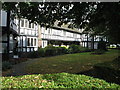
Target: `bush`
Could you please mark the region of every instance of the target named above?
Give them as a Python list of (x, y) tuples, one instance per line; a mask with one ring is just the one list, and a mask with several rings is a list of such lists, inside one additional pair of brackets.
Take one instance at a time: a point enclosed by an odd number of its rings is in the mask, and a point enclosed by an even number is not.
[(67, 53), (67, 49), (64, 47), (56, 47), (57, 55), (66, 54)]
[(106, 46), (106, 42), (101, 39), (102, 40), (98, 42), (98, 49), (103, 50), (107, 50)]
[(66, 54), (68, 50), (66, 49), (68, 48), (62, 47), (61, 46), (62, 52), (62, 54)]
[(49, 46), (45, 47), (45, 56), (53, 56), (57, 54), (57, 50), (56, 47), (55, 47), (51, 45), (47, 45)]
[(85, 52), (90, 51), (90, 49), (83, 47), (79, 45), (75, 45), (73, 44), (69, 46), (68, 51), (70, 53), (74, 53)]
[(94, 90), (100, 89), (104, 90), (109, 89), (119, 90), (120, 86), (120, 85), (112, 83), (109, 83), (104, 80), (84, 75), (79, 75), (64, 73), (59, 73), (55, 74), (48, 74), (40, 75), (42, 74), (32, 75), (26, 75), (15, 77), (11, 76), (13, 77), (2, 77), (2, 86), (1, 88), (3, 89), (8, 88), (12, 88), (10, 89), (15, 88), (62, 88), (60, 89), (65, 88), (67, 88), (72, 90), (73, 88), (77, 88), (77, 90), (81, 89), (84, 90), (92, 90), (96, 89)]
[(45, 55), (45, 49), (43, 48), (38, 48), (38, 53), (40, 57), (44, 57)]
[(48, 46), (44, 48), (45, 57), (46, 56), (52, 56), (66, 54), (67, 53), (67, 49), (64, 47), (57, 47), (50, 45), (48, 45)]
[(29, 58), (36, 58), (40, 57), (38, 51), (33, 51), (35, 52), (29, 52), (27, 56)]
[(75, 53), (79, 52), (80, 48), (79, 47), (81, 46), (73, 44), (69, 46), (68, 51), (70, 53)]
[(96, 50), (91, 54), (97, 54), (98, 55), (106, 53), (105, 52), (105, 50), (99, 49), (97, 50)]
[(12, 68), (12, 64), (8, 61), (4, 61), (3, 63), (2, 61), (2, 70), (5, 71), (8, 69)]
[(92, 51), (88, 48), (84, 47), (80, 46), (79, 48), (79, 52), (85, 52)]

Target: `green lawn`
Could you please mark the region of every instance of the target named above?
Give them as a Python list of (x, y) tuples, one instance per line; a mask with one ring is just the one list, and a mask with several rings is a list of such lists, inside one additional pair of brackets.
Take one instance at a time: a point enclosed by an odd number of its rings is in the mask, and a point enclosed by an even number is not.
[[(28, 89), (37, 88), (81, 88), (85, 90), (92, 90), (96, 88), (100, 88), (100, 89), (104, 90), (104, 88), (116, 90), (118, 90), (120, 89), (120, 85), (112, 83), (109, 83), (104, 80), (84, 75), (68, 74), (71, 73), (77, 73), (92, 69), (94, 65), (96, 65), (99, 63), (107, 63), (112, 62), (115, 58), (119, 56), (119, 53), (120, 51), (116, 50), (109, 50), (109, 51), (101, 55), (93, 55), (89, 52), (90, 53), (84, 53), (70, 54), (58, 56), (34, 59), (34, 62), (26, 66), (26, 72), (28, 72), (28, 74), (32, 74), (33, 75), (28, 75), (18, 76), (12, 77), (14, 76), (8, 77), (2, 77), (2, 88), (30, 88)], [(45, 74), (47, 73), (55, 73), (53, 74)], [(32, 73), (40, 73), (38, 74), (34, 74)], [(107, 64), (104, 66), (108, 65), (110, 64)], [(66, 73), (67, 71), (69, 73)], [(63, 73), (64, 71), (65, 73)]]
[(91, 52), (84, 53), (70, 54), (63, 55), (50, 57), (40, 58), (36, 59), (33, 63), (26, 66), (26, 72), (29, 73), (37, 73), (41, 74), (58, 73), (64, 72), (71, 73), (77, 73), (86, 71), (92, 69), (94, 65), (100, 63), (109, 62), (113, 60), (117, 57), (118, 57), (119, 53), (117, 52), (120, 52), (120, 51), (116, 50), (110, 50), (104, 54), (100, 55), (92, 55)]

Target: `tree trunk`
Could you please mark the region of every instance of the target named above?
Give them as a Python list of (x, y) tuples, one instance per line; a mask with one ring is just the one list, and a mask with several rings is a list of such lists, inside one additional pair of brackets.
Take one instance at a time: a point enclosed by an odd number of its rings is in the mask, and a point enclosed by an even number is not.
[(10, 52), (9, 45), (10, 47), (9, 43), (10, 37), (9, 39), (10, 33), (10, 10), (8, 10), (7, 13), (7, 58), (9, 61), (9, 50)]

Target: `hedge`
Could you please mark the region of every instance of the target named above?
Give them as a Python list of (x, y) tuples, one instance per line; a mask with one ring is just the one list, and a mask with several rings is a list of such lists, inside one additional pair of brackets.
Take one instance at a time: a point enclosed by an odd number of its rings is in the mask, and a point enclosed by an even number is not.
[(13, 76), (9, 77), (2, 77), (2, 89), (5, 88), (30, 88), (28, 89), (33, 88), (82, 88), (86, 90), (87, 89), (92, 90), (96, 88), (98, 88), (102, 89), (102, 90), (106, 88), (109, 89), (118, 90), (120, 89), (120, 85), (112, 83), (109, 83), (101, 79), (95, 78), (89, 76), (83, 75), (70, 74), (66, 73), (59, 73), (55, 74), (47, 74), (41, 75), (43, 74), (33, 75), (35, 74), (31, 75), (27, 75), (14, 77)]

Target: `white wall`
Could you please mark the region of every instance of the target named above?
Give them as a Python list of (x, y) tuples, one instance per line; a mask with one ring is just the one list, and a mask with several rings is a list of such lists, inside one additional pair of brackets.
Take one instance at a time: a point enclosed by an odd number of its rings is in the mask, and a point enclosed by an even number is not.
[(46, 31), (46, 28), (42, 27), (41, 30), (42, 33), (41, 36), (42, 39), (52, 40), (56, 40), (69, 41), (81, 41), (80, 36), (80, 34), (71, 32), (69, 31), (61, 30), (49, 28), (48, 27)]
[[(28, 51), (29, 53), (30, 49), (28, 48), (33, 47), (34, 47), (34, 50), (32, 50), (30, 51), (35, 51), (38, 50), (38, 25), (31, 23), (26, 19), (22, 19), (21, 18), (20, 23), (20, 38), (18, 38), (18, 46), (20, 47), (24, 46), (23, 47), (27, 47), (27, 53)], [(29, 40), (30, 45), (28, 45), (28, 37), (30, 41)], [(24, 53), (26, 50), (25, 48), (23, 48)], [(21, 44), (22, 42), (22, 37), (23, 39), (23, 45)], [(17, 24), (18, 23), (18, 19), (16, 19)], [(23, 27), (22, 24), (22, 20), (23, 20), (24, 24), (23, 22)], [(32, 26), (33, 24), (34, 26), (33, 28)], [(35, 42), (36, 40), (36, 44), (35, 46)], [(29, 25), (31, 25), (31, 26), (30, 28)], [(34, 42), (31, 41), (32, 39), (33, 41)], [(32, 44), (33, 42), (33, 46)]]

